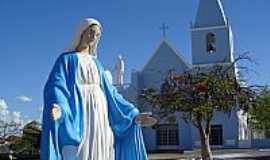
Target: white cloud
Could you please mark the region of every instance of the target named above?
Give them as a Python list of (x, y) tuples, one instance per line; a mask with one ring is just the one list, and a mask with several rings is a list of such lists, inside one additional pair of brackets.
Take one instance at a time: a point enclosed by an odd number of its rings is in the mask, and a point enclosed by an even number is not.
[(4, 120), (4, 121), (8, 120), (9, 115), (8, 106), (5, 100), (4, 99), (0, 99), (0, 120)]
[(22, 117), (20, 112), (15, 112), (17, 111), (12, 112), (8, 110), (8, 106), (5, 100), (4, 99), (0, 99), (0, 120), (4, 121), (4, 123), (8, 123), (12, 121), (16, 122), (17, 123), (21, 123), (23, 122)]
[(5, 110), (1, 110), (0, 114), (0, 118), (1, 120), (6, 119), (9, 117), (10, 112), (6, 109)]
[(8, 108), (6, 101), (4, 99), (0, 99), (0, 111), (5, 110)]
[(23, 102), (31, 102), (33, 100), (29, 97), (25, 96), (18, 96), (17, 99)]
[(6, 123), (14, 122), (17, 123), (21, 123), (22, 125), (23, 121), (23, 120), (20, 112), (15, 112), (17, 111), (11, 112), (7, 110), (4, 111), (0, 112), (0, 117), (1, 115), (0, 119), (4, 121)]
[(19, 112), (14, 111), (16, 112), (12, 112), (12, 117), (11, 115), (12, 118), (15, 123), (21, 123), (22, 125), (23, 121), (21, 115), (21, 113)]

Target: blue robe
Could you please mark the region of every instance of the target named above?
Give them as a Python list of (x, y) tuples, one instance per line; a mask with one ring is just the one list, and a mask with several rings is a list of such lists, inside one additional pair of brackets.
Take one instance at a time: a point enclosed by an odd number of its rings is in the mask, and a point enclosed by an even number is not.
[[(41, 143), (41, 154), (40, 156), (41, 160), (62, 160), (61, 150), (64, 145), (79, 145), (83, 135), (83, 107), (82, 98), (79, 90), (78, 83), (76, 79), (78, 63), (78, 56), (73, 52), (69, 52), (60, 55), (55, 63), (44, 88), (44, 104)], [(109, 83), (103, 68), (99, 60), (95, 58), (101, 81), (101, 87), (105, 94), (108, 104), (108, 110), (109, 122), (114, 134), (115, 160), (148, 160), (147, 156), (142, 133), (141, 126), (135, 123), (134, 119), (139, 114), (139, 110), (132, 104), (126, 100), (119, 94), (114, 86)], [(62, 115), (58, 120), (54, 121), (51, 116), (52, 104), (55, 103), (60, 106)]]

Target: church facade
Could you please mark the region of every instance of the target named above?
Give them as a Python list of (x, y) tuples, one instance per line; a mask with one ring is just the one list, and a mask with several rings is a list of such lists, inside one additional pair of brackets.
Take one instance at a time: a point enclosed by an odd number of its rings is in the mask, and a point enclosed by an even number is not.
[[(192, 44), (192, 62), (191, 64), (184, 59), (179, 51), (171, 45), (166, 38), (162, 38), (152, 56), (140, 71), (138, 70), (133, 70), (131, 74), (131, 82), (129, 86), (124, 88), (120, 86), (119, 91), (123, 94), (125, 98), (138, 105), (141, 111), (152, 111), (151, 107), (140, 108), (138, 100), (138, 96), (143, 88), (158, 88), (164, 80), (169, 71), (173, 70), (177, 75), (182, 74), (185, 70), (200, 66), (201, 67), (210, 67), (218, 63), (231, 63), (233, 60), (233, 36), (231, 27), (225, 15), (221, 0), (200, 0), (195, 21), (190, 28)], [(247, 116), (238, 111), (239, 112), (232, 112), (230, 116), (221, 112), (216, 112), (211, 125), (210, 145), (214, 148), (259, 148), (270, 147), (270, 139), (260, 138), (254, 138), (252, 132), (249, 128), (247, 122)], [(143, 128), (143, 132), (146, 146), (148, 151), (173, 150), (191, 150), (200, 147), (200, 138), (197, 129), (191, 124), (184, 122), (181, 118), (181, 112), (177, 116), (177, 124), (172, 124), (165, 122), (159, 122), (155, 128)]]

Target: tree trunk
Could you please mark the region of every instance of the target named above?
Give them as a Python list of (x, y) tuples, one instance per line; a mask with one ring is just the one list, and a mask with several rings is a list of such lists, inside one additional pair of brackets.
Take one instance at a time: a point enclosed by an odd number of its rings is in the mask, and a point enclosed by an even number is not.
[(204, 130), (203, 125), (200, 123), (198, 127), (200, 135), (201, 143), (201, 155), (203, 160), (213, 160), (213, 158), (210, 146), (209, 139), (210, 133), (209, 135), (210, 127), (206, 127), (206, 130)]

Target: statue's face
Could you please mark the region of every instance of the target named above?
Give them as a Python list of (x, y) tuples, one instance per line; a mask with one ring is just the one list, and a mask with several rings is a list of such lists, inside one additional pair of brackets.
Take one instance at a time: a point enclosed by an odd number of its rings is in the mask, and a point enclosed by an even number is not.
[(99, 38), (101, 34), (100, 27), (97, 25), (93, 25), (87, 28), (87, 29), (83, 31), (81, 39), (81, 42), (82, 44), (92, 46)]

